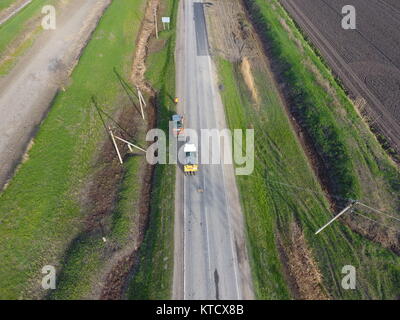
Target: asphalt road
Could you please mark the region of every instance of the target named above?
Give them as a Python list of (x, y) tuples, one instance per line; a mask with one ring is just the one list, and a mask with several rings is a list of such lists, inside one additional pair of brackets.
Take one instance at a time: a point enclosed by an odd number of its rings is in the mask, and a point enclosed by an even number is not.
[(31, 138), (47, 112), (52, 100), (62, 83), (62, 79), (66, 78), (74, 65), (82, 49), (95, 26), (98, 18), (110, 0), (87, 0), (81, 1), (75, 0), (70, 2), (58, 16), (56, 30), (45, 30), (39, 37), (34, 45), (6, 77), (0, 78), (0, 188), (11, 176), (15, 167), (19, 162)]
[[(197, 176), (184, 176), (179, 168), (177, 173), (176, 196), (175, 243), (174, 298), (179, 299), (253, 299), (250, 271), (243, 232), (243, 219), (232, 165), (219, 165), (201, 165)], [(177, 93), (180, 98), (179, 112), (185, 115), (185, 127), (197, 130), (209, 128), (226, 129), (224, 110), (218, 90), (215, 68), (209, 55), (207, 34), (202, 1), (186, 0), (180, 3), (176, 57), (177, 71)]]

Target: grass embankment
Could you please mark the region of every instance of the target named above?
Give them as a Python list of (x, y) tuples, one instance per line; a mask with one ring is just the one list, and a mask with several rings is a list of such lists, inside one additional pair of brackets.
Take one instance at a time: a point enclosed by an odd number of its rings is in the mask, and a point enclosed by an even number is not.
[(2, 11), (2, 10), (7, 8), (13, 4), (13, 3), (17, 1), (18, 0), (2, 0), (0, 3), (0, 11)]
[(102, 168), (95, 168), (101, 147), (107, 137), (102, 124), (91, 105), (91, 97), (96, 96), (97, 100), (104, 110), (111, 114), (125, 107), (132, 107), (130, 101), (113, 71), (114, 67), (125, 78), (129, 78), (136, 38), (144, 12), (145, 0), (136, 1), (120, 0), (112, 3), (100, 21), (94, 34), (72, 75), (71, 85), (57, 96), (47, 117), (37, 135), (27, 161), (23, 164), (7, 188), (0, 196), (1, 221), (0, 226), (0, 298), (39, 298), (49, 293), (41, 290), (40, 284), (42, 279), (41, 268), (45, 265), (54, 265), (58, 272), (63, 269), (57, 288), (53, 294), (53, 298), (84, 298), (90, 291), (92, 282), (104, 262), (102, 256), (105, 250), (116, 245), (123, 246), (128, 236), (127, 221), (131, 221), (136, 209), (132, 209), (129, 202), (134, 202), (138, 194), (132, 186), (138, 182), (137, 170), (139, 158), (131, 158), (125, 166), (125, 177), (116, 211), (110, 220), (111, 227), (106, 235), (108, 239), (107, 244), (102, 243), (100, 235), (82, 235), (88, 208), (82, 206), (83, 199), (87, 196), (83, 190), (88, 184), (88, 178)]
[(59, 6), (56, 0), (34, 0), (14, 16), (0, 26), (0, 76), (6, 74), (16, 62), (17, 59), (33, 44), (34, 40), (41, 30), (41, 16), (42, 18), (41, 9), (46, 5), (50, 5)]
[[(371, 182), (376, 189), (384, 188), (386, 192), (393, 195), (396, 199), (387, 198), (374, 206), (384, 208), (390, 211), (397, 211), (399, 203), (400, 179), (399, 172), (356, 111), (353, 105), (325, 65), (304, 38), (281, 6), (278, 1), (266, 2), (255, 0), (246, 0), (247, 4), (257, 27), (263, 36), (271, 45), (271, 53), (279, 65), (282, 78), (288, 83), (288, 93), (292, 110), (309, 136), (316, 150), (323, 161), (325, 171), (329, 179), (331, 192), (344, 198), (364, 199), (368, 202), (374, 201), (379, 202), (379, 198), (371, 199), (371, 189), (366, 189), (365, 184)], [(388, 200), (389, 205), (383, 205)]]
[[(170, 299), (171, 293), (174, 258), (173, 254), (174, 248), (173, 232), (174, 228), (175, 193), (175, 177), (176, 167), (172, 165), (157, 165), (155, 170), (154, 185), (151, 200), (151, 214), (147, 234), (140, 251), (140, 259), (138, 267), (130, 284), (128, 295), (128, 299)], [(176, 17), (179, 0), (162, 0), (160, 10), (160, 15), (171, 17), (170, 30), (162, 31), (159, 40), (153, 39), (152, 47), (157, 51), (150, 52), (148, 56), (146, 77), (157, 92), (158, 127), (168, 133), (168, 126), (175, 109), (173, 98), (175, 94), (175, 65), (174, 61)], [(165, 45), (160, 49), (160, 43)]]
[[(250, 176), (237, 177), (242, 205), (246, 218), (247, 233), (250, 245), (250, 258), (257, 298), (265, 299), (277, 298), (284, 299), (292, 297), (284, 276), (284, 271), (277, 244), (278, 238), (283, 248), (294, 248), (291, 236), (293, 224), (297, 223), (303, 231), (308, 246), (322, 274), (321, 290), (331, 297), (345, 299), (398, 298), (400, 273), (400, 258), (377, 244), (366, 240), (339, 222), (332, 225), (317, 237), (313, 233), (332, 216), (329, 204), (290, 123), (271, 74), (262, 66), (253, 67), (253, 76), (262, 101), (260, 105), (253, 104), (251, 94), (245, 83), (239, 64), (220, 59), (218, 65), (220, 80), (223, 85), (222, 96), (230, 128), (255, 128), (256, 161), (254, 173)], [(369, 203), (375, 199), (364, 186), (362, 180), (371, 177), (372, 187), (383, 186), (378, 195), (391, 195), (391, 183), (386, 180), (388, 174), (396, 172), (392, 164), (377, 142), (356, 114), (352, 106), (326, 69), (322, 74), (328, 79), (339, 98), (341, 103), (332, 108), (333, 100), (318, 83), (314, 75), (307, 70), (301, 60), (294, 60), (300, 51), (279, 20), (286, 17), (276, 3), (272, 9), (272, 2), (258, 1), (247, 1), (259, 4), (260, 13), (267, 32), (275, 38), (274, 50), (278, 50), (287, 64), (287, 74), (291, 80), (297, 79), (297, 83), (288, 82), (307, 103), (296, 100), (305, 116), (305, 127), (313, 126), (314, 132), (309, 132), (328, 167), (330, 177), (335, 185), (336, 194), (364, 199)], [(354, 265), (357, 271), (357, 290), (345, 290), (341, 287), (342, 269), (346, 265)], [(302, 44), (310, 58), (320, 69), (324, 67), (302, 40)], [(343, 115), (338, 122), (336, 113), (344, 113), (352, 126), (343, 126)], [(336, 152), (344, 152), (344, 156), (339, 155), (335, 160), (339, 164), (330, 164)], [(302, 269), (300, 264), (294, 268)], [(382, 166), (388, 170), (381, 171)]]

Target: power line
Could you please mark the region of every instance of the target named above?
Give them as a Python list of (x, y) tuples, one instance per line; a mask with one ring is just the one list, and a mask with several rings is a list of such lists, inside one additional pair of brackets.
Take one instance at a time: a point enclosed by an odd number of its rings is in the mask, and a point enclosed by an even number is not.
[(371, 210), (381, 214), (385, 216), (393, 219), (398, 221), (399, 223), (400, 221), (400, 219), (393, 216), (382, 211), (371, 207), (367, 205), (362, 203), (363, 202), (359, 202), (357, 203)]
[(102, 114), (106, 116), (109, 119), (121, 130), (126, 134), (132, 139), (136, 141), (135, 137), (134, 137), (125, 129), (114, 119), (98, 106), (97, 102), (95, 98), (96, 97), (92, 97), (92, 102), (96, 109), (99, 115), (105, 129), (108, 133), (108, 128), (103, 117), (102, 118)]
[(338, 195), (330, 194), (326, 192), (319, 191), (313, 190), (312, 189), (300, 186), (293, 185), (277, 181), (269, 178), (267, 179), (263, 177), (259, 177), (259, 178), (264, 180), (264, 181), (272, 183), (281, 185), (295, 189), (309, 192), (326, 196), (328, 195), (331, 197), (342, 200), (347, 201), (351, 200), (343, 197)]
[(388, 229), (398, 232), (400, 231), (399, 229), (396, 229), (392, 227), (390, 227), (380, 222), (368, 217), (367, 216), (355, 211), (354, 209), (352, 212), (353, 213), (362, 217), (374, 223), (382, 226)]
[[(319, 195), (327, 196), (349, 202), (349, 201), (353, 201), (353, 199), (349, 199), (336, 195), (314, 190), (304, 187), (293, 185), (281, 182), (271, 179), (267, 179), (263, 177), (258, 177), (258, 178), (270, 183), (281, 185), (298, 190), (300, 190), (316, 194), (321, 194)], [(369, 209), (385, 216), (400, 222), (400, 219), (396, 217), (395, 216), (394, 214), (390, 214), (377, 209), (370, 206), (357, 200), (357, 204), (361, 205)], [(345, 208), (345, 206), (338, 206), (338, 208)]]

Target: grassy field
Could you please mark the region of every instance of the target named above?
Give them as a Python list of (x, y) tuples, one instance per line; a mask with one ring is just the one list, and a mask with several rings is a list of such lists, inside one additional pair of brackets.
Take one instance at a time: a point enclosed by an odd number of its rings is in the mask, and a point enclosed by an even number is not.
[(0, 11), (7, 8), (17, 0), (2, 0), (0, 3)]
[(116, 243), (123, 245), (128, 235), (127, 222), (135, 212), (130, 203), (135, 203), (136, 191), (132, 186), (137, 180), (137, 174), (140, 158), (132, 158), (126, 163), (119, 201), (112, 219), (107, 244), (103, 243), (98, 235), (85, 235), (82, 231), (87, 213), (82, 201), (89, 178), (99, 169), (92, 166), (98, 162), (99, 151), (106, 138), (104, 129), (91, 104), (91, 97), (95, 95), (99, 105), (110, 114), (130, 106), (130, 102), (113, 71), (114, 67), (123, 77), (128, 78), (135, 48), (135, 41), (143, 15), (145, 0), (135, 1), (121, 0), (114, 1), (105, 13), (72, 76), (71, 85), (57, 96), (47, 117), (34, 140), (34, 144), (29, 153), (29, 159), (23, 164), (7, 188), (0, 196), (0, 208), (1, 216), (0, 231), (2, 235), (0, 242), (0, 298), (41, 298), (49, 293), (39, 289), (42, 277), (41, 268), (45, 265), (54, 265), (61, 274), (58, 284), (58, 289), (53, 293), (52, 298), (74, 298), (85, 297), (90, 290), (91, 281), (96, 276), (103, 263), (102, 255), (107, 247)]
[[(230, 62), (221, 60), (219, 66), (221, 82), (224, 86), (223, 101), (226, 107), (228, 121), (231, 128), (254, 128), (256, 132), (256, 158), (255, 171), (251, 176), (238, 178), (242, 206), (246, 217), (247, 232), (250, 244), (251, 265), (257, 297), (261, 299), (286, 299), (292, 297), (283, 274), (283, 268), (276, 245), (278, 235), (284, 245), (290, 246), (291, 223), (298, 223), (303, 231), (324, 278), (323, 289), (335, 298), (355, 299), (364, 298), (394, 298), (398, 293), (398, 286), (396, 282), (400, 276), (400, 258), (376, 244), (365, 240), (340, 223), (334, 224), (318, 237), (314, 236), (314, 232), (327, 221), (331, 215), (329, 205), (295, 136), (275, 90), (271, 79), (260, 73), (258, 77), (258, 86), (264, 90), (262, 111), (255, 111), (240, 72), (239, 67)], [(357, 268), (359, 290), (351, 291), (343, 290), (340, 285), (342, 267), (349, 264)]]
[[(0, 26), (0, 76), (6, 74), (15, 63), (18, 57), (22, 55), (32, 44), (35, 38), (41, 32), (41, 22), (40, 18), (41, 14), (41, 10), (44, 5), (57, 5), (57, 0), (35, 0), (6, 22)], [(3, 57), (5, 53), (8, 56), (6, 60)]]
[[(257, 298), (265, 299), (287, 299), (293, 297), (284, 276), (284, 270), (277, 245), (278, 239), (284, 249), (293, 246), (291, 236), (293, 223), (299, 225), (304, 234), (307, 244), (322, 274), (321, 290), (328, 296), (341, 299), (391, 299), (399, 297), (400, 258), (391, 252), (353, 232), (342, 223), (337, 222), (316, 237), (313, 233), (332, 216), (330, 206), (289, 121), (272, 76), (263, 65), (253, 69), (253, 75), (262, 102), (260, 106), (255, 105), (243, 78), (239, 64), (218, 58), (219, 79), (224, 88), (221, 92), (230, 128), (254, 128), (256, 136), (256, 161), (253, 175), (238, 178), (242, 206), (246, 217), (247, 234), (249, 239), (251, 264)], [(279, 20), (287, 17), (276, 2), (248, 1), (259, 5), (253, 11), (268, 34), (275, 39), (274, 48), (287, 65), (287, 75), (293, 85), (301, 97), (306, 98), (307, 104), (298, 102), (300, 111), (305, 117), (306, 126), (314, 129), (313, 138), (327, 164), (332, 163), (332, 155), (344, 151), (344, 157), (336, 157), (337, 164), (329, 167), (331, 180), (336, 188), (334, 193), (344, 197), (355, 197), (378, 207), (383, 203), (388, 203), (388, 210), (396, 208), (396, 191), (394, 183), (398, 173), (392, 163), (368, 129), (355, 112), (353, 107), (325, 67), (314, 54), (301, 37), (305, 52), (321, 71), (334, 90), (340, 103), (332, 107), (333, 100), (318, 82), (316, 76), (307, 70), (303, 59), (296, 56), (302, 54)], [(357, 290), (345, 290), (341, 287), (342, 269), (346, 265), (353, 265), (357, 271)], [(311, 110), (305, 110), (308, 104)], [(299, 36), (294, 29), (293, 34)]]
[[(173, 255), (174, 245), (173, 233), (174, 227), (175, 193), (175, 173), (176, 167), (172, 165), (158, 165), (155, 170), (154, 187), (152, 194), (150, 223), (144, 243), (141, 248), (139, 266), (130, 284), (128, 295), (128, 299), (171, 299), (171, 293), (174, 259)], [(162, 2), (161, 12), (165, 16), (171, 16), (171, 31), (162, 31), (159, 40), (152, 40), (156, 43), (165, 43), (162, 49), (150, 53), (147, 62), (148, 67), (146, 77), (157, 91), (158, 123), (158, 127), (168, 133), (168, 125), (175, 108), (173, 100), (175, 93), (175, 67), (174, 60), (176, 19), (178, 0), (167, 0)]]

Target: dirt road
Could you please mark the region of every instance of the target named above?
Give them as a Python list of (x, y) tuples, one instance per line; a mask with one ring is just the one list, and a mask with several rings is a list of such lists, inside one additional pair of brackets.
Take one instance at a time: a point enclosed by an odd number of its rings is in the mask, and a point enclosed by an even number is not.
[(76, 62), (82, 49), (90, 36), (104, 10), (112, 0), (71, 0), (57, 16), (57, 30), (45, 30), (39, 37), (33, 46), (19, 62), (17, 66), (6, 76), (0, 79), (0, 188), (11, 176), (22, 157), (28, 144), (46, 113), (57, 91), (63, 84)]
[[(195, 176), (184, 176), (178, 169), (176, 188), (175, 256), (173, 298), (178, 299), (253, 299), (252, 283), (245, 242), (243, 220), (233, 168), (228, 165), (200, 165), (199, 173)], [(205, 23), (203, 1), (187, 0), (180, 3), (176, 54), (177, 76), (177, 93), (181, 100), (177, 110), (186, 116), (186, 127), (199, 131), (203, 129), (226, 129), (224, 110), (217, 86), (215, 67), (209, 54), (208, 39)]]

